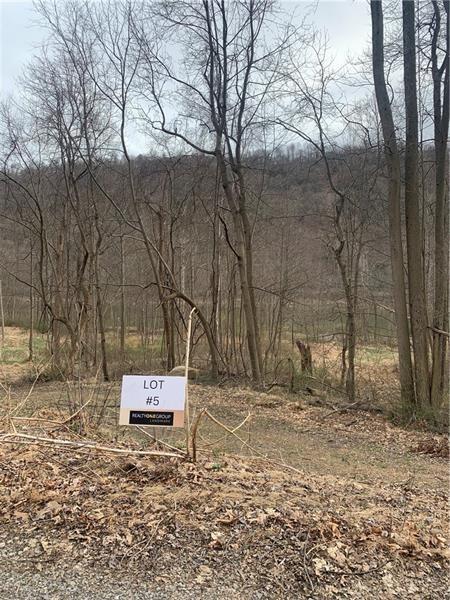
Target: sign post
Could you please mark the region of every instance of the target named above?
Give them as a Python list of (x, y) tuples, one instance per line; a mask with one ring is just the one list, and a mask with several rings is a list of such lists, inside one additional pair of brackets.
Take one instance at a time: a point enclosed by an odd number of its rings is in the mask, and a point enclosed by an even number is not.
[(190, 432), (190, 412), (188, 390), (189, 365), (190, 353), (191, 336), (192, 322), (192, 317), (197, 308), (193, 308), (190, 312), (188, 320), (187, 339), (186, 353), (185, 368), (186, 390), (185, 406), (186, 414), (186, 452), (189, 457), (189, 451)]
[(189, 457), (190, 425), (190, 411), (188, 393), (188, 382), (192, 324), (192, 318), (197, 308), (193, 308), (189, 315), (187, 333), (185, 369), (185, 377), (166, 375), (168, 376), (150, 375), (124, 375), (122, 381), (119, 425), (149, 426), (156, 427), (184, 427), (186, 432), (186, 452)]

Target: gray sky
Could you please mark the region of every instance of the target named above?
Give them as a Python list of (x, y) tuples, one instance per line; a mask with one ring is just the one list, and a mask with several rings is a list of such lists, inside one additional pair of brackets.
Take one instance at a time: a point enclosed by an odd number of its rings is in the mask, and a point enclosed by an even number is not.
[[(0, 85), (1, 95), (17, 92), (18, 88), (15, 80), (28, 60), (30, 59), (44, 37), (45, 33), (36, 23), (36, 18), (31, 0), (0, 0)], [(330, 37), (330, 45), (339, 60), (345, 60), (347, 55), (355, 55), (361, 52), (369, 39), (370, 27), (370, 18), (368, 4), (363, 0), (319, 0), (314, 16), (314, 20), (317, 26), (327, 29)], [(307, 6), (311, 6), (311, 2), (298, 2), (292, 1), (282, 3), (289, 11), (294, 8), (301, 13)]]
[(17, 91), (16, 78), (20, 74), (23, 67), (32, 56), (37, 46), (43, 39), (44, 34), (43, 30), (36, 26), (32, 20), (36, 18), (31, 1), (8, 0), (0, 0), (0, 91), (2, 96)]
[[(4, 99), (10, 95), (20, 96), (20, 86), (17, 81), (25, 65), (39, 49), (47, 33), (38, 23), (32, 0), (0, 0), (0, 99)], [(289, 12), (295, 11), (300, 16), (307, 11), (315, 10), (311, 18), (317, 27), (328, 32), (331, 52), (339, 63), (352, 62), (366, 47), (370, 39), (370, 17), (368, 3), (364, 0), (318, 0), (315, 7), (312, 1), (281, 0), (282, 7)], [(143, 140), (138, 132), (133, 132), (132, 152), (146, 152)]]

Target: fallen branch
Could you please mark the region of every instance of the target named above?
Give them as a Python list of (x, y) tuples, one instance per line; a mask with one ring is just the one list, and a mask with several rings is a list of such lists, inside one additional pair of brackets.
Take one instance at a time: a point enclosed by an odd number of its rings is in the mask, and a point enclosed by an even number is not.
[(351, 409), (352, 408), (356, 408), (357, 410), (360, 406), (362, 402), (363, 401), (359, 399), (354, 402), (350, 403), (348, 403), (340, 407), (333, 407), (331, 411), (325, 414), (319, 421), (322, 422), (327, 418), (337, 413), (344, 412)]
[(66, 425), (71, 423), (86, 407), (91, 402), (92, 398), (92, 396), (91, 395), (88, 399), (80, 408), (61, 423), (62, 425)]
[(44, 371), (46, 367), (50, 364), (50, 360), (42, 365), (40, 370), (37, 370), (36, 375), (32, 384), (27, 394), (23, 400), (16, 407), (11, 410), (11, 416), (20, 411), (27, 402), (33, 392), (35, 386), (39, 378)]
[(232, 430), (222, 423), (217, 419), (207, 410), (203, 413), (210, 418), (213, 422), (235, 437), (244, 445), (250, 449), (253, 452), (257, 454), (261, 457), (266, 458), (264, 454), (254, 448)]
[(307, 577), (310, 588), (314, 593), (315, 587), (315, 586), (313, 582), (309, 573), (309, 571), (307, 563), (307, 558), (308, 556), (306, 551), (307, 549), (307, 544), (309, 539), (310, 533), (310, 528), (308, 528), (305, 541), (303, 545), (303, 563), (304, 571)]
[(441, 329), (434, 327), (427, 327), (434, 332), (439, 334), (450, 338), (450, 333)]
[(41, 417), (11, 416), (11, 419), (15, 421), (24, 421), (39, 422), (43, 422), (56, 425), (62, 426), (66, 422), (56, 421), (54, 420)]
[(21, 443), (21, 440), (26, 440), (26, 443), (31, 443), (70, 447), (73, 448), (88, 449), (116, 454), (151, 456), (164, 456), (168, 457), (181, 458), (183, 455), (160, 451), (146, 451), (118, 448), (104, 446), (91, 442), (78, 442), (70, 440), (56, 439), (34, 436), (27, 434), (12, 433), (10, 434), (6, 434), (0, 437), (0, 443)]
[[(259, 456), (258, 458), (273, 464), (279, 467), (282, 467), (298, 474), (302, 474), (303, 475), (302, 471), (284, 462), (269, 458), (265, 454), (260, 451), (256, 449), (226, 426), (217, 419), (206, 410), (205, 410), (204, 414), (210, 418), (216, 424), (224, 429), (230, 434), (234, 436), (244, 445), (252, 452)], [(245, 457), (250, 459), (253, 457)]]
[(393, 560), (389, 559), (375, 567), (365, 570), (354, 570), (356, 571), (348, 570), (332, 570), (326, 572), (329, 574), (344, 576), (362, 576), (376, 572), (378, 572), (388, 565)]

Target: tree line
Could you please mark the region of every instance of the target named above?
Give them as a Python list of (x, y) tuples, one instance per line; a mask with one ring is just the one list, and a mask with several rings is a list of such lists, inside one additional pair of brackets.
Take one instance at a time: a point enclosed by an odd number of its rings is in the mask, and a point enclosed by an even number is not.
[[(448, 87), (448, 2), (396, 2), (383, 12), (383, 2), (371, 1), (372, 50), (344, 72), (333, 62), (327, 38), (305, 19), (293, 19), (269, 0), (216, 0), (161, 2), (103, 0), (98, 2), (38, 2), (35, 6), (48, 33), (47, 43), (21, 76), (21, 96), (2, 105), (0, 172), (3, 231), (2, 278), (28, 292), (30, 337), (37, 324), (48, 333), (54, 370), (69, 375), (99, 367), (106, 381), (110, 376), (109, 331), (117, 330), (118, 352), (125, 365), (131, 322), (137, 325), (144, 346), (159, 345), (163, 368), (170, 370), (182, 359), (187, 314), (195, 307), (197, 318), (194, 336), (214, 380), (222, 373), (247, 375), (258, 388), (275, 376), (295, 338), (337, 337), (341, 345), (340, 383), (351, 401), (355, 401), (357, 347), (370, 331), (397, 344), (401, 398), (410, 415), (434, 417), (441, 408), (448, 388), (448, 204), (447, 151), (449, 108)], [(368, 94), (354, 96), (348, 91), (365, 83)], [(137, 145), (147, 149), (136, 156)]]

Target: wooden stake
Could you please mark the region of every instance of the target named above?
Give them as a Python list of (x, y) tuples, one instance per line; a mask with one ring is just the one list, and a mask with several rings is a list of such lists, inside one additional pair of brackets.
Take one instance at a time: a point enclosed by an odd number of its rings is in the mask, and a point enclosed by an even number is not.
[(4, 316), (3, 295), (2, 286), (2, 282), (0, 279), (0, 304), (1, 322), (1, 326), (2, 330), (1, 334), (2, 344), (2, 352), (4, 347), (5, 341), (5, 321)]
[(192, 318), (196, 308), (193, 308), (190, 312), (188, 320), (187, 341), (186, 351), (185, 374), (186, 381), (185, 404), (186, 426), (186, 452), (189, 457), (190, 426), (190, 410), (188, 392), (189, 368), (190, 348), (191, 340)]

